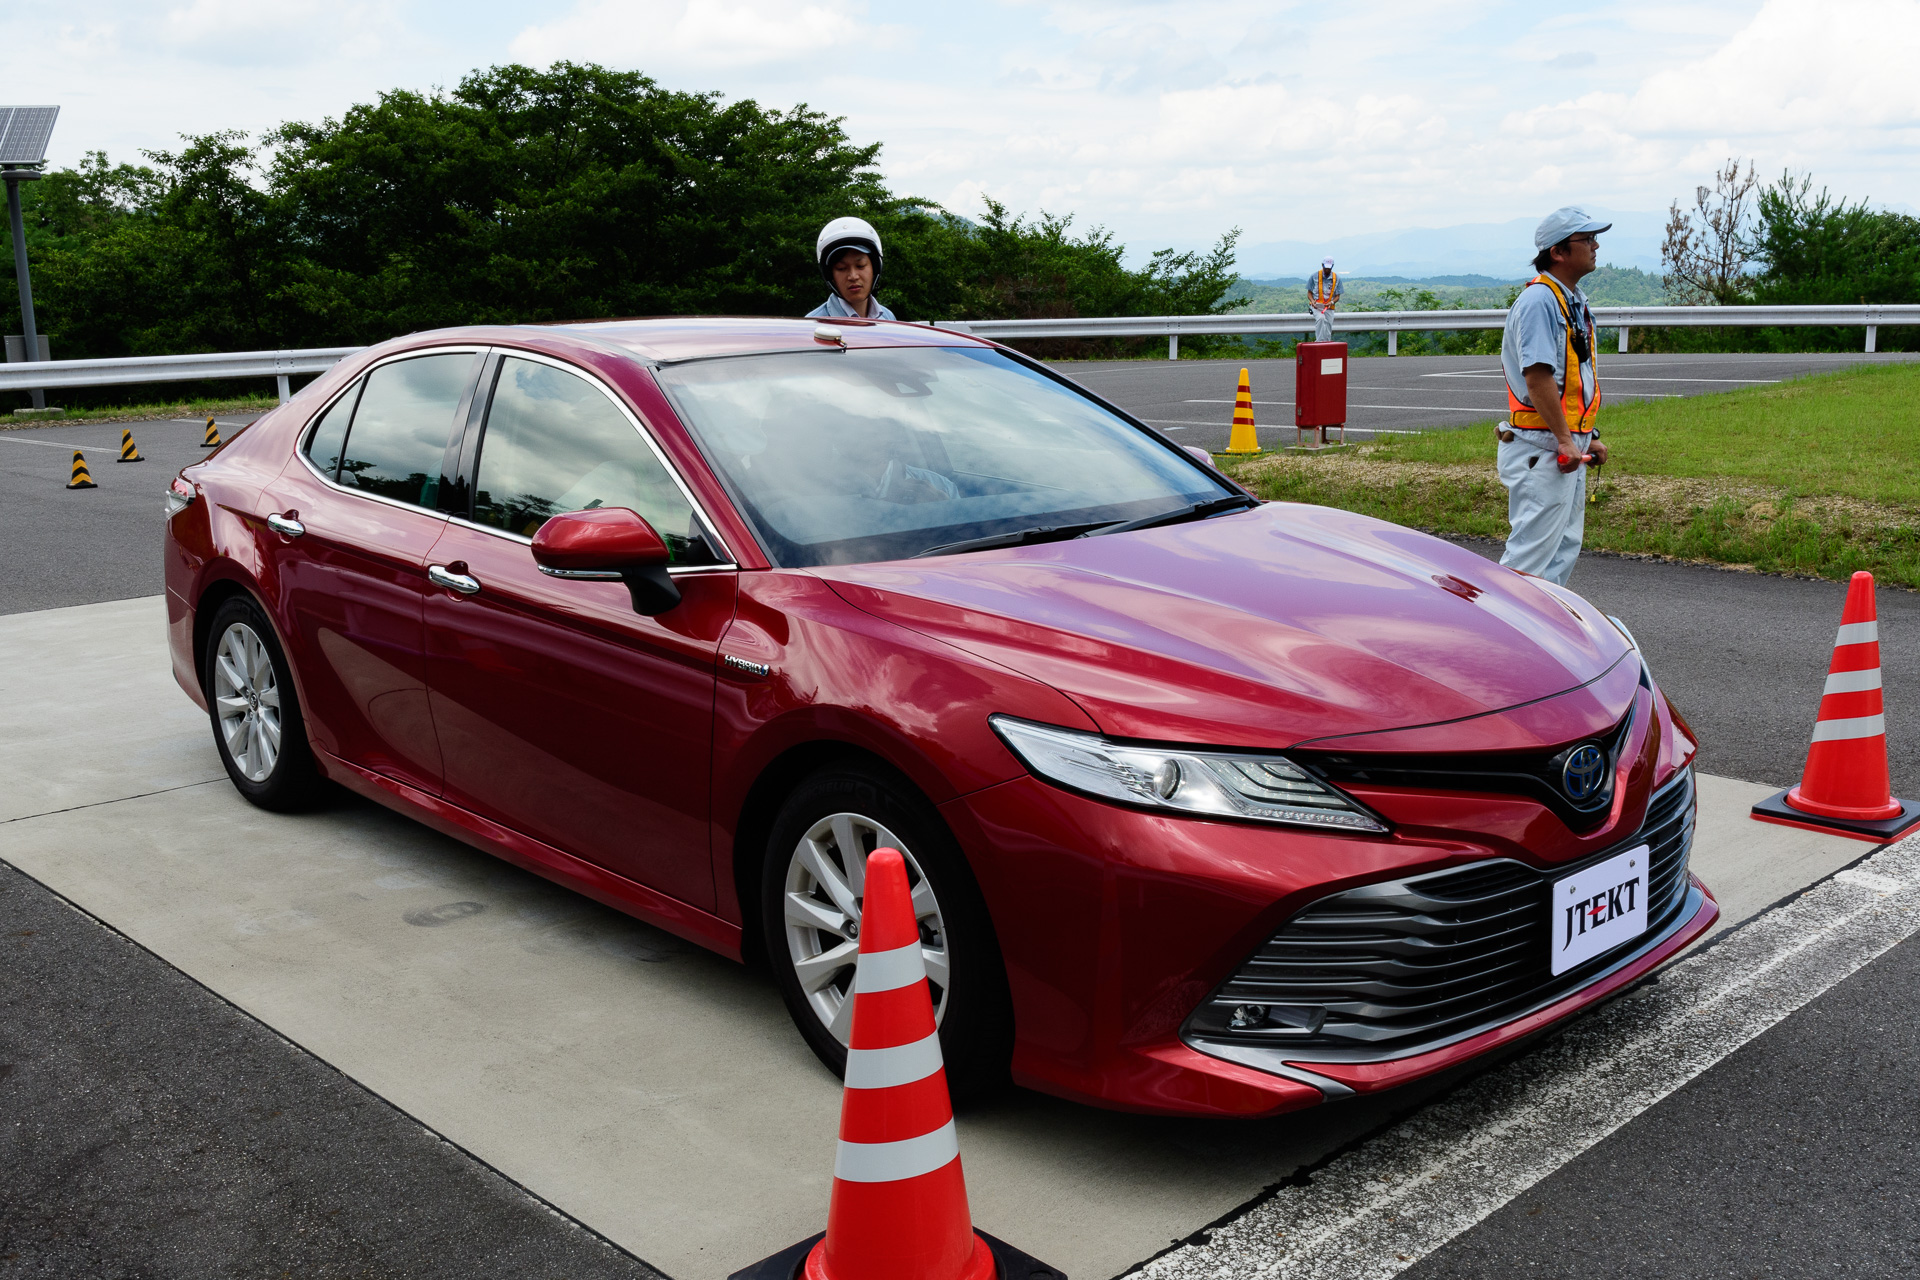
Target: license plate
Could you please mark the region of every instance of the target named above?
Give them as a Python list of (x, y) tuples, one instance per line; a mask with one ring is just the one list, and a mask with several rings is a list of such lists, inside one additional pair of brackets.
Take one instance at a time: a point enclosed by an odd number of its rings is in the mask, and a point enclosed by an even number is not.
[(1554, 882), (1552, 902), (1553, 944), (1551, 973), (1557, 975), (1642, 934), (1648, 926), (1647, 902), (1649, 846), (1643, 845)]

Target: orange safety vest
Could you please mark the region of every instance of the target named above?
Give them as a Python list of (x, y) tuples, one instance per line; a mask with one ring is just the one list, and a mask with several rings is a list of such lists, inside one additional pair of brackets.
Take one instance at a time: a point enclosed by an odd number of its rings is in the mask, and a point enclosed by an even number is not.
[(1335, 287), (1338, 283), (1337, 272), (1326, 270), (1323, 272), (1316, 272), (1310, 286), (1310, 302), (1318, 306), (1330, 306), (1336, 301)]
[[(1530, 284), (1544, 284), (1553, 292), (1566, 324), (1566, 376), (1562, 397), (1562, 407), (1569, 429), (1574, 432), (1592, 431), (1602, 399), (1596, 378), (1591, 405), (1585, 403), (1580, 362), (1573, 344), (1575, 329), (1568, 300), (1560, 284), (1546, 274), (1537, 275)], [(1549, 429), (1546, 419), (1520, 397), (1508, 382), (1509, 422), (1515, 428)], [(1590, 354), (1596, 350), (1594, 327), (1589, 323), (1587, 330), (1587, 343)]]

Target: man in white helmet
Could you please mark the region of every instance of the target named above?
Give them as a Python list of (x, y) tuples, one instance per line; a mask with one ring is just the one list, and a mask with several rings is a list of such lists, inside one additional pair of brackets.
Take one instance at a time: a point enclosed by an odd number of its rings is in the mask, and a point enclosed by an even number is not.
[(1315, 325), (1315, 340), (1321, 342), (1333, 341), (1331, 317), (1345, 286), (1334, 270), (1334, 259), (1324, 258), (1321, 270), (1309, 279), (1309, 302)]
[(811, 318), (856, 318), (893, 320), (897, 317), (872, 295), (882, 270), (882, 250), (880, 236), (868, 222), (856, 217), (842, 217), (830, 221), (819, 233), (816, 249), (818, 265), (832, 292), (824, 303), (807, 314)]

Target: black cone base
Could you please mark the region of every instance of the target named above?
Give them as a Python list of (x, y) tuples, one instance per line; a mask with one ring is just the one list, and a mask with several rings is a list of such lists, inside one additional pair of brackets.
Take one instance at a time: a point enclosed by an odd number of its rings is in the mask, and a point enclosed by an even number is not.
[[(995, 1257), (997, 1280), (1067, 1280), (1066, 1274), (1041, 1262), (1020, 1250), (977, 1228), (976, 1233), (988, 1246)], [(825, 1232), (820, 1232), (730, 1275), (729, 1280), (795, 1280), (814, 1246), (824, 1238)]]
[(1901, 813), (1891, 818), (1872, 821), (1835, 818), (1805, 812), (1786, 804), (1787, 790), (1782, 790), (1752, 806), (1752, 816), (1759, 820), (1837, 834), (1878, 843), (1889, 843), (1920, 826), (1920, 804), (1908, 801), (1896, 801), (1902, 805)]

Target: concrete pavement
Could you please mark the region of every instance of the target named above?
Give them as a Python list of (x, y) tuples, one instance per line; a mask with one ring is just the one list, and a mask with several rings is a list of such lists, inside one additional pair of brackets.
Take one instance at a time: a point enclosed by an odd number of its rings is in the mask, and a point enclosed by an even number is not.
[[(10, 779), (42, 779), (7, 803), (0, 856), (267, 1026), (613, 1243), (678, 1278), (718, 1277), (820, 1227), (825, 1213), (839, 1090), (794, 1034), (771, 982), (371, 805), (345, 797), (329, 811), (288, 818), (248, 807), (223, 778), (204, 718), (173, 685), (162, 657), (162, 606), (150, 598), (0, 618), (0, 767)], [(1114, 1275), (1244, 1204), (1272, 1185), (1446, 1088), (1444, 1078), (1393, 1096), (1242, 1126), (1117, 1115), (1012, 1090), (961, 1113), (976, 1222), (1080, 1276)], [(1704, 777), (1696, 866), (1737, 918), (1858, 857), (1862, 845), (1743, 819), (1757, 785)], [(97, 1157), (84, 1147), (68, 1153), (73, 1169), (90, 1175)]]

